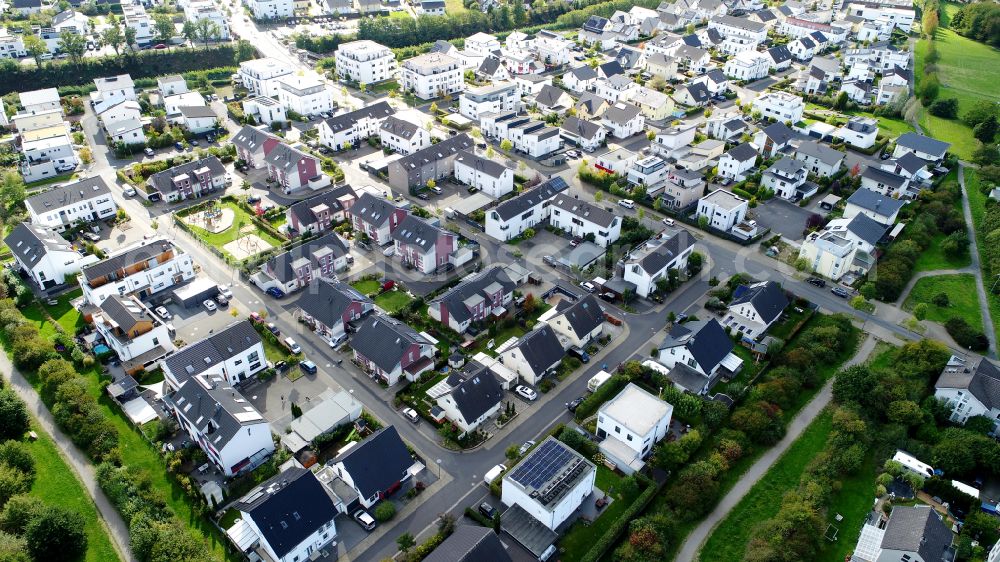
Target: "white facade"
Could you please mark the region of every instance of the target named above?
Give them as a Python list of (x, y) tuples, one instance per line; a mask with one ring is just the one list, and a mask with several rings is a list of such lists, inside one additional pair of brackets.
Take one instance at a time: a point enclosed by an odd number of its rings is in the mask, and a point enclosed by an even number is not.
[(395, 77), (398, 67), (395, 56), (390, 48), (369, 40), (360, 40), (339, 45), (335, 55), (337, 76), (342, 79), (368, 84), (389, 80)]
[(751, 50), (747, 50), (739, 53), (728, 60), (724, 67), (724, 73), (731, 78), (748, 82), (756, 80), (767, 76), (769, 71), (770, 59), (766, 54)]
[(511, 82), (501, 82), (496, 84), (468, 89), (459, 97), (460, 114), (468, 118), (478, 121), (483, 114), (490, 113), (497, 113), (518, 110), (520, 105), (520, 96), (516, 85)]
[(767, 38), (767, 27), (763, 24), (744, 18), (729, 16), (713, 17), (708, 24), (708, 29), (716, 29), (725, 39), (719, 47), (721, 52), (732, 55), (745, 51), (752, 51)]
[(583, 238), (589, 235), (594, 235), (594, 243), (602, 247), (608, 247), (620, 238), (621, 230), (621, 218), (583, 201), (561, 194), (554, 199), (550, 208), (550, 225), (569, 233), (573, 236)]
[(117, 206), (106, 186), (101, 182), (99, 187), (89, 180), (83, 180), (74, 184), (55, 189), (65, 194), (63, 198), (48, 197), (49, 193), (42, 194), (43, 202), (37, 197), (29, 197), (25, 204), (32, 223), (57, 230), (61, 230), (75, 223), (102, 220), (112, 217), (117, 210)]
[(848, 123), (836, 129), (834, 137), (843, 139), (847, 143), (862, 149), (869, 148), (876, 143), (879, 128), (877, 119), (862, 117), (851, 117)]
[(805, 259), (809, 264), (810, 270), (829, 279), (837, 280), (850, 270), (853, 262), (856, 250), (855, 245), (845, 238), (835, 233), (829, 232), (811, 234), (802, 244), (799, 255), (799, 259)]
[(238, 74), (245, 88), (254, 94), (267, 97), (277, 97), (279, 89), (279, 78), (293, 73), (292, 69), (286, 64), (274, 58), (261, 58), (247, 61), (240, 63)]
[(797, 96), (783, 92), (769, 92), (755, 99), (752, 103), (753, 109), (760, 112), (763, 117), (771, 118), (777, 121), (796, 123), (802, 120), (805, 105), (802, 99)]
[(333, 102), (332, 95), (320, 78), (315, 75), (294, 74), (284, 76), (278, 79), (278, 101), (289, 111), (293, 111), (303, 116), (316, 115), (321, 113), (333, 111)]
[(720, 157), (718, 165), (718, 175), (726, 178), (730, 178), (736, 181), (741, 181), (745, 179), (750, 171), (755, 168), (756, 158), (756, 152), (753, 157), (742, 160), (738, 159), (728, 152)]
[(596, 428), (598, 437), (605, 437), (600, 446), (606, 457), (611, 457), (622, 471), (628, 474), (642, 467), (642, 460), (648, 456), (657, 442), (665, 437), (669, 429), (673, 409), (671, 405), (630, 382), (619, 394), (599, 408)]
[[(688, 259), (693, 252), (693, 243), (689, 234), (685, 231), (681, 231), (660, 243), (648, 242), (644, 248), (638, 252), (633, 252), (632, 257), (624, 266), (623, 279), (636, 285), (636, 294), (642, 297), (647, 297), (656, 291), (656, 282), (660, 279), (665, 279), (669, 277), (669, 270), (674, 269), (680, 271), (687, 268)], [(653, 253), (660, 256), (653, 257)]]
[(429, 53), (406, 60), (403, 64), (401, 85), (404, 91), (411, 91), (418, 97), (422, 99), (431, 99), (458, 92), (464, 88), (463, 68), (460, 61), (450, 56), (436, 53)]
[[(159, 243), (170, 245), (171, 255), (160, 254), (157, 259), (147, 261), (145, 266), (135, 271), (133, 264), (126, 265), (134, 272), (126, 275), (116, 275), (114, 279), (108, 279), (106, 283), (93, 285), (81, 275), (79, 281), (86, 302), (99, 307), (111, 295), (126, 295), (137, 294), (143, 297), (153, 295), (195, 278), (194, 262), (189, 254), (181, 252), (179, 248), (164, 240)], [(112, 255), (105, 259), (114, 259), (122, 253), (133, 252), (136, 248), (128, 248)], [(150, 251), (150, 257), (155, 253)]]
[(142, 46), (148, 45), (152, 42), (154, 35), (154, 27), (152, 19), (149, 17), (144, 7), (139, 3), (132, 4), (122, 3), (122, 13), (124, 22), (126, 27), (135, 30), (135, 41), (137, 45)]
[(270, 126), (271, 124), (276, 122), (283, 123), (287, 121), (286, 109), (283, 105), (270, 98), (261, 96), (254, 96), (243, 101), (242, 106), (245, 114), (252, 115), (257, 123)]
[[(429, 131), (418, 125), (406, 122), (394, 116), (390, 116), (383, 122), (379, 132), (379, 138), (384, 148), (388, 148), (400, 154), (408, 155), (432, 145)], [(394, 121), (403, 123), (403, 130), (393, 130), (389, 127)]]
[[(65, 279), (76, 275), (83, 267), (99, 260), (93, 254), (84, 257), (58, 234), (50, 230), (27, 223), (21, 223), (5, 240), (16, 261), (36, 285), (45, 289), (63, 283)], [(30, 232), (26, 235), (19, 233), (24, 229)]]
[[(591, 463), (557, 441), (561, 447), (564, 447), (585, 464), (584, 474), (577, 476), (563, 493), (562, 491), (559, 500), (544, 506), (537, 497), (531, 497), (531, 491), (512, 479), (511, 475), (517, 471), (516, 466), (503, 477), (501, 485), (501, 494), (505, 504), (518, 505), (538, 521), (551, 530), (555, 530), (577, 510), (586, 498), (592, 494), (596, 478), (596, 469)], [(549, 440), (555, 441), (555, 437), (550, 437), (536, 447), (535, 451), (547, 446)], [(530, 462), (531, 453), (521, 462)]]
[(294, 0), (248, 0), (247, 4), (255, 21), (268, 20), (292, 17), (294, 14)]
[[(121, 361), (130, 361), (158, 347), (162, 348), (161, 356), (174, 349), (170, 335), (165, 324), (157, 320), (153, 319), (149, 330), (141, 333), (119, 334), (115, 332), (119, 327), (107, 314), (102, 311), (94, 313), (94, 328), (102, 337), (104, 341), (117, 355)], [(135, 300), (135, 306), (145, 309), (142, 304)], [(145, 313), (150, 316), (148, 308)], [(158, 357), (154, 357), (150, 360), (154, 360)]]
[(699, 200), (697, 216), (708, 218), (708, 223), (711, 227), (728, 232), (735, 226), (744, 221), (748, 208), (748, 202), (744, 199), (724, 190), (718, 189)]
[(460, 154), (455, 160), (454, 176), (456, 180), (464, 184), (474, 187), (493, 198), (499, 198), (513, 191), (514, 174), (512, 170), (497, 163), (497, 166), (503, 167), (502, 171), (497, 176), (495, 170), (484, 168), (477, 157), (468, 158), (464, 154)]

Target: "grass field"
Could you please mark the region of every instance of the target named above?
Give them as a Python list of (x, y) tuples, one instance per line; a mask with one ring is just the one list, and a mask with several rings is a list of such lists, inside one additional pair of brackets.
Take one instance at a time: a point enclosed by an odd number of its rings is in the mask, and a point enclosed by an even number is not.
[(797, 488), (801, 476), (807, 464), (823, 449), (832, 426), (832, 412), (826, 409), (805, 430), (800, 436), (714, 530), (699, 553), (699, 559), (704, 562), (738, 562), (742, 560), (751, 533), (758, 524), (774, 516), (778, 511), (784, 494)]
[[(82, 290), (77, 289), (58, 297), (56, 306), (46, 306), (50, 315), (67, 334), (73, 335), (84, 323), (79, 313), (69, 302), (82, 295)], [(40, 301), (36, 301), (21, 310), (27, 319), (35, 323), (44, 337), (51, 338), (56, 335), (57, 329), (44, 313)]]
[[(983, 99), (1000, 102), (1000, 91), (995, 84), (995, 73), (986, 70), (997, 68), (1000, 63), (1000, 52), (985, 44), (965, 38), (946, 28), (950, 15), (957, 11), (958, 5), (951, 3), (941, 3), (940, 24), (935, 36), (936, 47), (940, 58), (936, 64), (941, 85), (938, 99), (956, 98), (959, 104), (959, 116), (963, 115), (976, 101)], [(952, 144), (951, 151), (964, 159), (970, 158), (978, 143), (972, 136), (972, 130), (960, 120), (948, 120), (929, 115), (925, 110), (921, 108), (919, 121), (926, 134)], [(924, 75), (927, 40), (920, 40), (915, 49), (916, 64), (915, 75), (919, 87), (920, 77)]]
[(401, 309), (409, 304), (413, 299), (407, 293), (400, 290), (387, 291), (377, 296), (374, 300), (376, 305), (391, 314)]
[(51, 437), (40, 428), (33, 419), (32, 428), (38, 436), (38, 440), (25, 442), (35, 461), (36, 477), (29, 494), (48, 504), (58, 505), (80, 513), (84, 519), (88, 542), (87, 551), (83, 561), (90, 562), (100, 562), (120, 559), (102, 522), (93, 501), (70, 467), (60, 454)]
[[(983, 231), (982, 227), (985, 211), (987, 196), (980, 191), (979, 179), (976, 171), (970, 168), (965, 168), (964, 172), (966, 191), (970, 206), (970, 210), (975, 227), (975, 233), (981, 260), (985, 259), (983, 252), (986, 246), (986, 237), (988, 233)], [(984, 279), (987, 295), (988, 305), (995, 335), (1000, 336), (1000, 296), (989, 291), (995, 280), (991, 279)]]
[[(200, 239), (224, 252), (223, 246), (239, 238), (236, 231), (240, 228), (253, 225), (250, 214), (245, 211), (235, 203), (228, 201), (223, 201), (220, 206), (231, 210), (235, 213), (233, 225), (221, 232), (213, 233), (194, 225), (187, 225)], [(273, 236), (264, 230), (254, 227), (253, 233), (274, 247), (280, 246), (284, 241)]]
[[(919, 302), (928, 304), (927, 320), (944, 324), (951, 317), (959, 317), (964, 319), (972, 326), (978, 330), (984, 329), (980, 311), (974, 274), (959, 274), (924, 277), (918, 280), (904, 303), (904, 309), (911, 311)], [(946, 307), (938, 307), (931, 302), (934, 296), (942, 292), (949, 296), (950, 304)]]
[[(967, 254), (961, 257), (955, 258), (945, 255), (940, 248), (940, 244), (947, 236), (940, 233), (933, 237), (932, 242), (928, 248), (919, 255), (914, 267), (915, 272), (940, 270), (941, 269), (956, 269), (969, 266), (971, 262), (971, 256)], [(950, 171), (940, 186), (944, 189), (950, 185), (957, 186), (957, 169)], [(958, 212), (962, 213), (961, 200), (956, 200), (954, 206)]]
[(464, 4), (463, 0), (445, 0), (446, 6), (446, 15), (453, 15), (461, 13), (468, 11)]

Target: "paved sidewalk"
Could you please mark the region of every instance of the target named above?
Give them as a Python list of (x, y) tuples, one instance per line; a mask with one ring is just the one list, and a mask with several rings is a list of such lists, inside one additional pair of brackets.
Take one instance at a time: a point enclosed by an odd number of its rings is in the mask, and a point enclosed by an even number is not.
[(0, 372), (6, 373), (9, 385), (25, 402), (29, 411), (33, 414), (43, 430), (51, 436), (62, 456), (72, 468), (77, 477), (81, 481), (95, 503), (104, 527), (108, 532), (119, 555), (124, 560), (130, 562), (135, 560), (130, 549), (128, 526), (97, 484), (94, 467), (89, 460), (56, 425), (51, 414), (35, 390), (14, 367), (6, 353), (0, 352)]
[(981, 311), (984, 329), (990, 344), (988, 355), (996, 359), (997, 347), (996, 336), (991, 318), (982, 272), (974, 225), (964, 176), (965, 165), (960, 162), (958, 173), (959, 184), (962, 190), (962, 203), (963, 213), (967, 228), (970, 245), (969, 249), (972, 261), (971, 267), (973, 268), (975, 275), (979, 304)]
[[(726, 494), (715, 508), (687, 537), (675, 559), (680, 562), (689, 562), (694, 561), (701, 547), (712, 531), (744, 497), (810, 424), (832, 400), (832, 377), (818, 393), (796, 416), (788, 426), (786, 435), (780, 442), (770, 449), (752, 465), (731, 490)], [(845, 363), (845, 367), (855, 365), (865, 361), (875, 348), (878, 339), (868, 336), (861, 344), (855, 355)]]

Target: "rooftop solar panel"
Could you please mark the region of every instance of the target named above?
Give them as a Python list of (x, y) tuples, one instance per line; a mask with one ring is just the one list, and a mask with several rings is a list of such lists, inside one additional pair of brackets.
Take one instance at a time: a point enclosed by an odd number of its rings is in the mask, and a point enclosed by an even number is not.
[(556, 441), (546, 441), (527, 458), (523, 460), (512, 473), (511, 479), (527, 488), (540, 489), (574, 458), (574, 453)]

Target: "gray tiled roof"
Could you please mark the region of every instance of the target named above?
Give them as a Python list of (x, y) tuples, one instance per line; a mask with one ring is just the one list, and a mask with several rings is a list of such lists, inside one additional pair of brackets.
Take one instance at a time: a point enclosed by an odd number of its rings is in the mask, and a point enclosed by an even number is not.
[(485, 288), (496, 283), (503, 287), (503, 293), (514, 291), (515, 284), (508, 276), (503, 267), (492, 267), (474, 275), (458, 284), (436, 300), (445, 304), (450, 317), (461, 323), (472, 317), (465, 303), (468, 299), (477, 296), (485, 296)]
[(351, 304), (358, 303), (369, 306), (373, 304), (371, 300), (346, 283), (318, 280), (308, 290), (304, 292), (297, 302), (298, 307), (318, 321), (329, 327), (334, 326), (342, 321), (344, 313)]
[(83, 268), (82, 273), (85, 279), (89, 281), (103, 277), (109, 274), (159, 254), (172, 247), (171, 243), (163, 239), (154, 239), (145, 242), (135, 247), (110, 256), (103, 260)]
[(788, 143), (791, 139), (795, 138), (795, 133), (782, 122), (775, 122), (762, 129), (762, 132), (769, 138), (773, 140), (776, 144), (781, 145)]
[(459, 382), (453, 386), (450, 394), (463, 418), (468, 422), (472, 422), (478, 419), (485, 413), (500, 403), (504, 396), (503, 389), (493, 373), (481, 364), (474, 362), (469, 362), (458, 374)]
[(205, 118), (209, 117), (216, 118), (218, 117), (212, 108), (208, 106), (179, 106), (179, 112), (186, 118)]
[(401, 244), (420, 247), (425, 253), (435, 247), (440, 236), (454, 236), (453, 234), (429, 223), (428, 221), (413, 215), (407, 215), (395, 230), (394, 229), (390, 237)]
[(517, 343), (516, 347), (520, 349), (526, 361), (536, 375), (539, 375), (559, 361), (565, 356), (565, 352), (557, 336), (550, 326), (544, 325), (523, 336)]
[(985, 358), (979, 358), (979, 363), (973, 368), (967, 367), (963, 359), (961, 368), (953, 369), (950, 364), (939, 378), (935, 386), (941, 388), (966, 389), (988, 409), (1000, 409), (1000, 370), (992, 362)]
[(89, 177), (78, 181), (35, 194), (25, 199), (25, 204), (37, 214), (41, 214), (64, 207), (79, 204), (101, 196), (110, 196), (111, 192), (107, 184), (101, 176)]
[(561, 129), (585, 139), (594, 139), (598, 134), (602, 128), (599, 124), (576, 117), (567, 117), (561, 126)]
[(945, 552), (952, 543), (952, 532), (932, 507), (924, 505), (917, 506), (897, 506), (893, 508), (882, 539), (881, 549), (917, 553), (924, 562), (940, 562), (945, 559)]
[(896, 141), (897, 146), (902, 146), (906, 148), (935, 155), (939, 155), (943, 156), (951, 145), (945, 142), (912, 132), (908, 132), (898, 137)]
[(658, 247), (654, 249), (641, 259), (639, 263), (643, 270), (652, 275), (662, 271), (665, 266), (679, 255), (689, 248), (694, 245), (694, 237), (686, 230), (682, 229), (662, 242)]
[(231, 358), (262, 342), (260, 336), (247, 319), (232, 324), (220, 331), (203, 339), (177, 350), (163, 359), (163, 363), (181, 384), (192, 376), (202, 373), (227, 359)]
[(150, 184), (160, 192), (165, 194), (175, 191), (175, 187), (173, 182), (173, 178), (186, 174), (191, 174), (195, 171), (208, 166), (213, 178), (225, 175), (226, 171), (224, 166), (217, 157), (212, 156), (205, 158), (178, 165), (150, 176), (149, 180)]
[(475, 525), (460, 525), (455, 528), (454, 532), (425, 558), (424, 562), (511, 562), (511, 558), (497, 534), (492, 529)]
[(103, 302), (100, 307), (110, 320), (117, 324), (124, 333), (128, 333), (137, 323), (145, 321), (156, 322), (147, 308), (131, 298), (124, 297), (117, 295), (112, 295)]
[(262, 149), (264, 142), (268, 139), (276, 139), (279, 138), (259, 128), (244, 124), (243, 128), (232, 137), (232, 143), (251, 152), (256, 152)]
[(344, 467), (363, 497), (370, 497), (379, 492), (386, 492), (402, 479), (409, 468), (413, 465), (414, 461), (395, 427), (390, 425), (379, 430), (355, 446), (332, 460), (332, 464), (343, 463)]
[(350, 343), (352, 349), (373, 363), (385, 372), (393, 372), (400, 364), (404, 353), (411, 344), (430, 345), (430, 342), (405, 323), (395, 319), (379, 315), (372, 315), (360, 327)]
[(500, 204), (494, 209), (504, 222), (550, 199), (557, 194), (569, 188), (562, 176), (556, 176), (544, 182), (538, 186)]
[(352, 128), (358, 120), (365, 118), (374, 119), (382, 119), (393, 115), (396, 111), (391, 108), (387, 102), (383, 101), (356, 110), (332, 116), (324, 121), (327, 126), (335, 133)]
[(402, 166), (404, 170), (408, 172), (412, 169), (417, 168), (429, 163), (444, 159), (456, 153), (461, 150), (467, 150), (473, 147), (474, 142), (467, 134), (462, 133), (420, 150), (393, 162), (394, 165)]
[(847, 203), (856, 205), (870, 211), (876, 212), (882, 215), (889, 216), (901, 209), (904, 204), (902, 201), (884, 195), (866, 188), (860, 187), (847, 199)]
[(640, 115), (640, 109), (632, 104), (624, 103), (617, 103), (606, 110), (602, 118), (612, 123), (621, 124), (628, 123)]
[(869, 244), (874, 245), (883, 237), (888, 230), (888, 226), (878, 222), (863, 213), (859, 213), (847, 224), (847, 229), (856, 236)]
[(456, 162), (460, 162), (467, 166), (484, 173), (494, 178), (500, 178), (508, 168), (498, 162), (474, 154), (464, 150), (459, 152), (456, 158)]
[(808, 156), (816, 158), (823, 163), (831, 166), (836, 164), (840, 161), (844, 159), (845, 155), (841, 152), (817, 141), (812, 140), (803, 142), (799, 147), (797, 152)]
[(288, 212), (293, 215), (298, 219), (300, 225), (310, 225), (316, 222), (316, 217), (312, 209), (321, 204), (326, 206), (333, 212), (338, 212), (342, 210), (343, 206), (339, 200), (341, 197), (348, 196), (351, 198), (357, 198), (356, 194), (351, 186), (345, 184), (326, 191), (316, 196), (303, 200), (298, 201), (289, 207)]
[(740, 162), (755, 160), (758, 154), (755, 148), (749, 143), (744, 142), (731, 149), (727, 154), (731, 157)]
[(614, 214), (602, 208), (563, 193), (555, 197), (552, 201), (553, 206), (605, 228), (610, 228), (616, 219)]
[(561, 89), (546, 83), (535, 97), (535, 103), (546, 108), (555, 108), (559, 103), (561, 97), (568, 95)]
[(73, 252), (72, 246), (59, 235), (49, 229), (26, 223), (22, 223), (17, 225), (4, 240), (5, 244), (9, 247), (14, 255), (28, 268), (34, 267), (49, 251)]
[(378, 227), (385, 223), (389, 218), (392, 213), (399, 209), (393, 201), (383, 198), (377, 197), (366, 190), (351, 207), (349, 213), (368, 224)]
[(574, 303), (570, 303), (565, 299), (560, 301), (560, 305), (567, 303), (563, 307), (559, 309), (560, 314), (565, 316), (570, 326), (577, 335), (581, 337), (589, 334), (603, 324), (604, 320), (604, 312), (597, 298), (593, 294), (589, 294)]
[(706, 372), (711, 373), (734, 347), (734, 343), (721, 326), (713, 317), (709, 319), (677, 324), (672, 328), (659, 347), (660, 350), (681, 346), (686, 347), (702, 369)]
[(418, 125), (409, 121), (404, 120), (394, 116), (388, 116), (381, 124), (381, 130), (398, 137), (409, 140), (413, 138), (420, 129)]
[(585, 81), (588, 80), (592, 80), (597, 78), (597, 74), (595, 70), (588, 65), (582, 65), (569, 69), (568, 73), (573, 75), (576, 79)]
[[(215, 450), (222, 450), (244, 426), (267, 423), (257, 410), (229, 385), (225, 378), (217, 374), (206, 374), (182, 380), (180, 388), (174, 393), (164, 397), (165, 402), (197, 428), (201, 432), (207, 434), (207, 441)], [(214, 430), (209, 432), (210, 423)]]
[(862, 178), (870, 179), (893, 189), (899, 189), (907, 182), (906, 178), (897, 174), (872, 166), (868, 166), (862, 174)]
[(304, 259), (309, 260), (314, 268), (318, 268), (318, 263), (315, 258), (315, 252), (331, 250), (335, 257), (341, 257), (349, 253), (349, 248), (346, 242), (336, 232), (331, 232), (318, 238), (310, 240), (285, 252), (276, 255), (268, 260), (266, 266), (268, 271), (282, 282), (287, 282), (296, 278), (294, 264), (297, 260)]
[(730, 309), (742, 303), (750, 303), (766, 324), (775, 320), (789, 304), (788, 300), (779, 283), (772, 281), (768, 281), (746, 286), (738, 287), (735, 292), (736, 296), (729, 305)]

